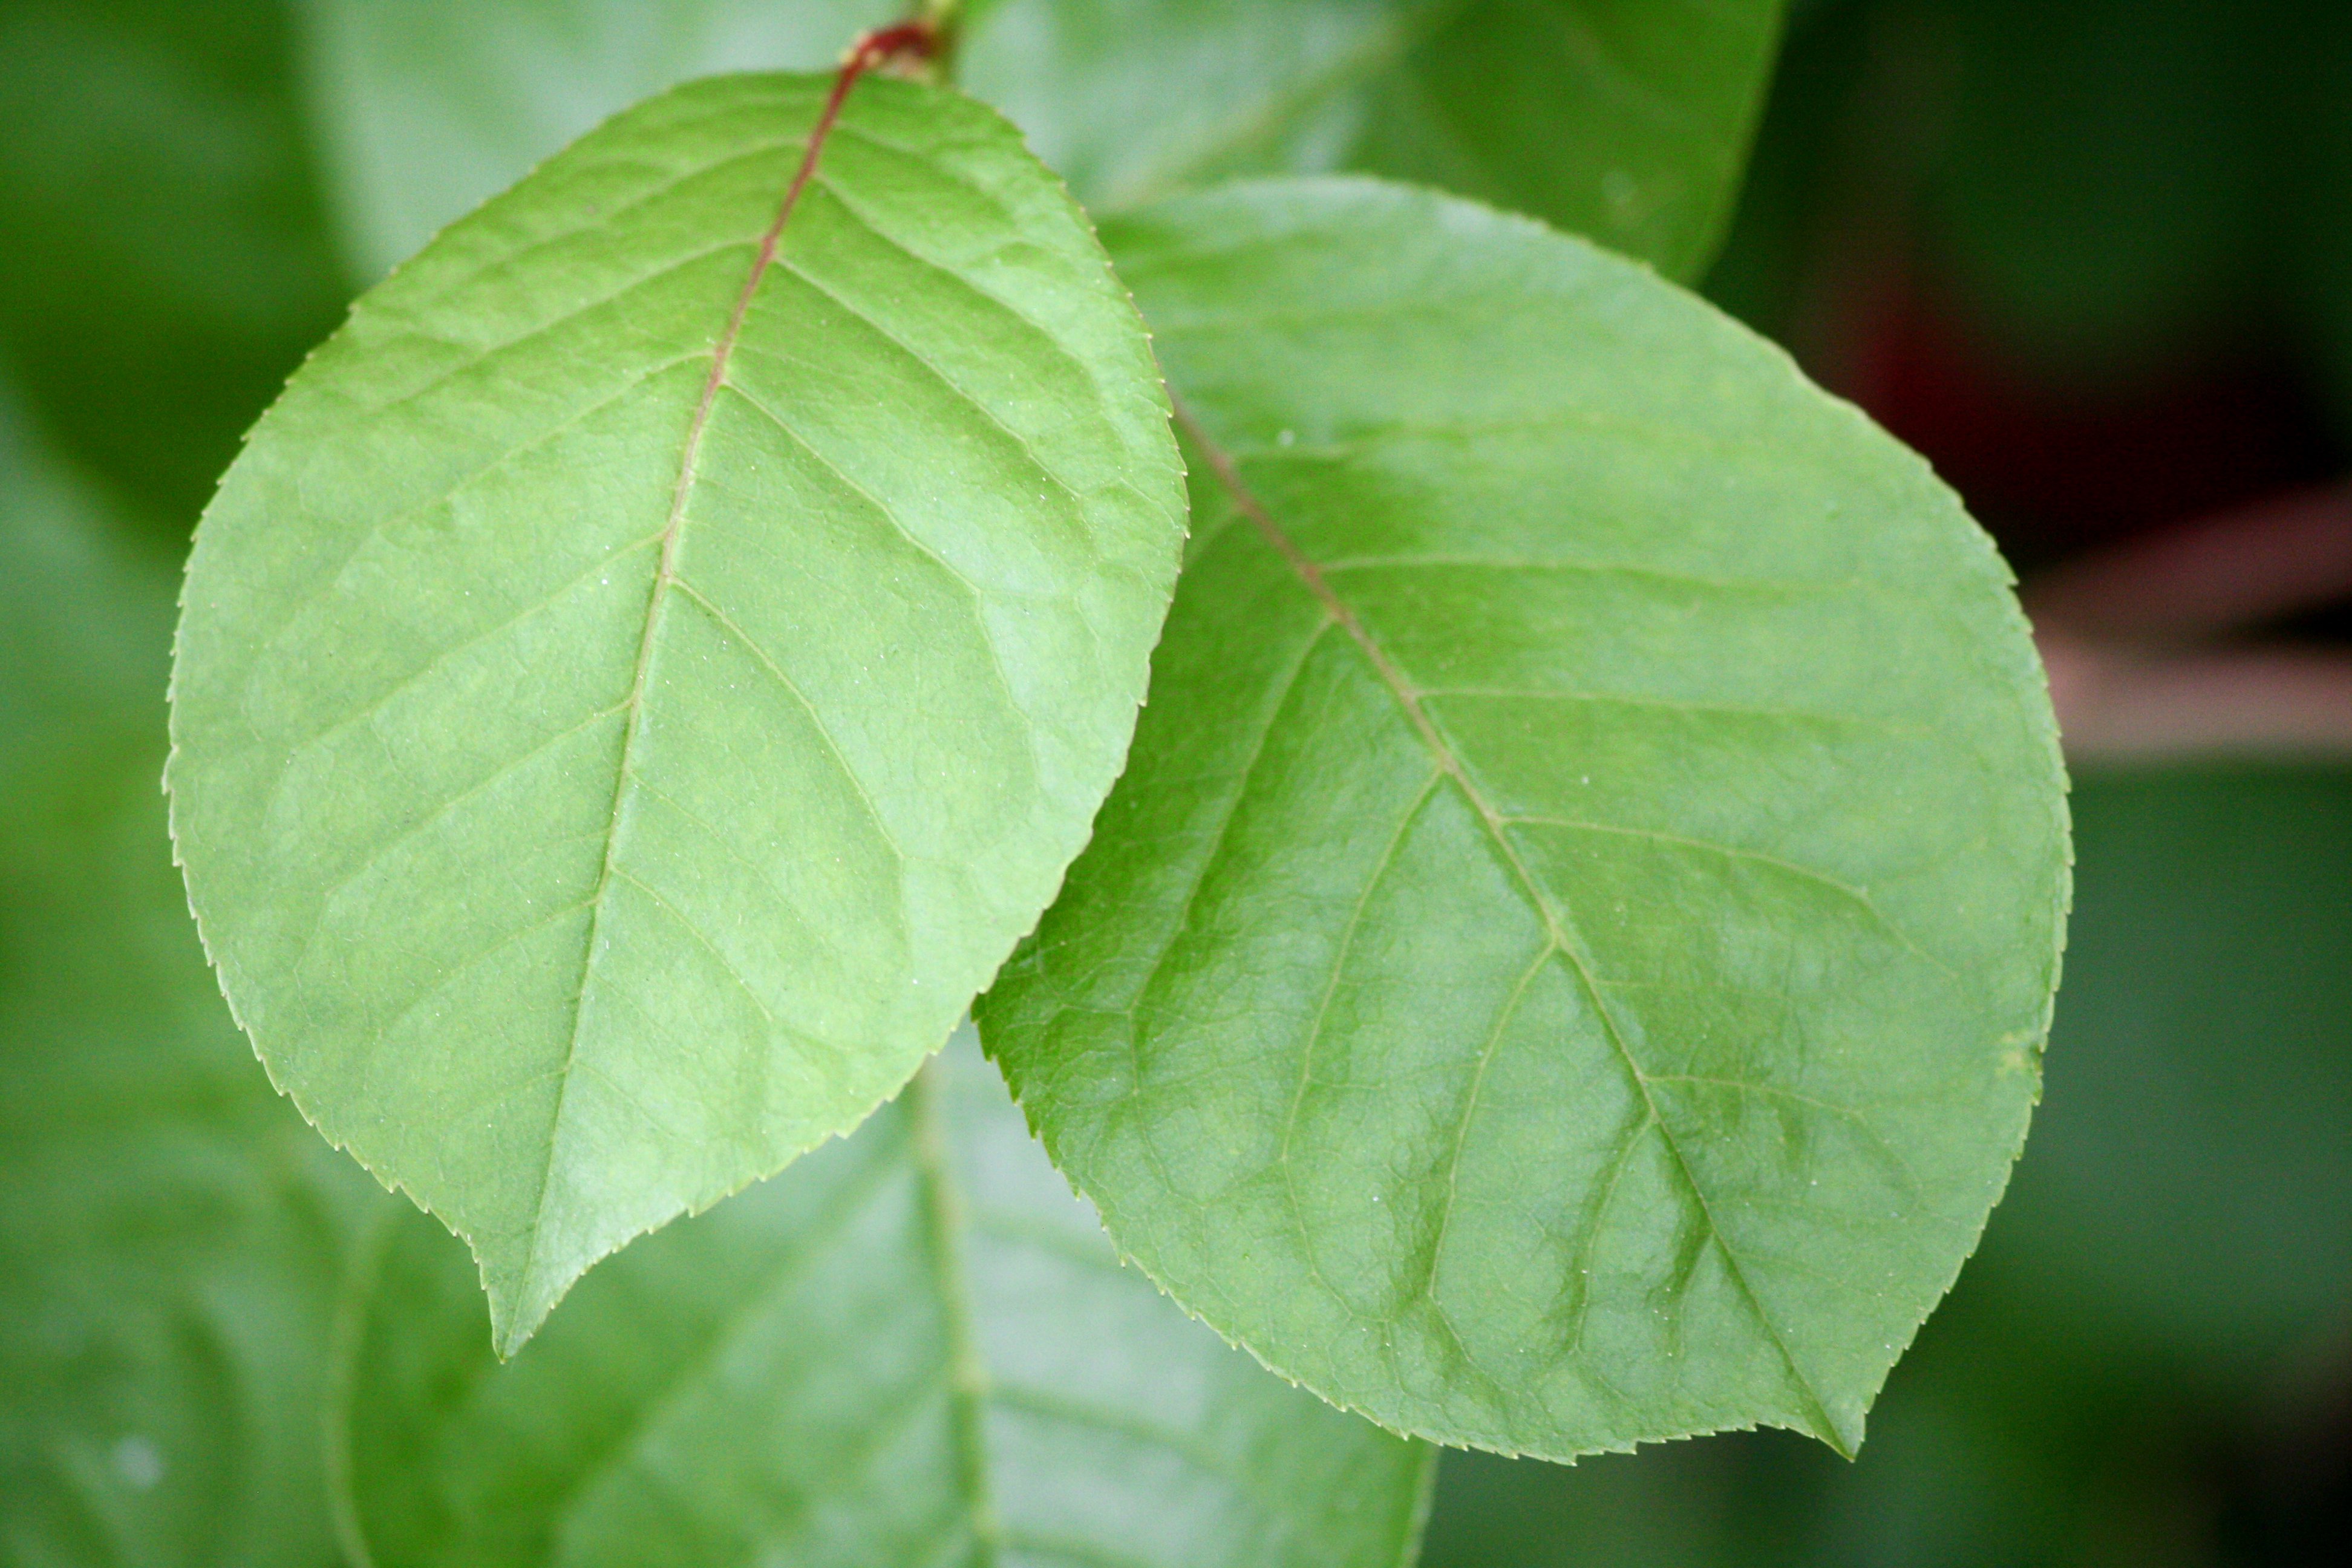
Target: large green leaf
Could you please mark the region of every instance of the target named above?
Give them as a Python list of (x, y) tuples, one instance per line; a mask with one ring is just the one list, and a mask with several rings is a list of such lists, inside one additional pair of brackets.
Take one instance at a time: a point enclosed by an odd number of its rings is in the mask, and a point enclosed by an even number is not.
[[(1687, 278), (1704, 268), (1728, 217), (1779, 38), (1780, 0), (997, 0), (967, 5), (955, 68), (967, 88), (1007, 110), (1091, 207), (1118, 207), (1237, 172), (1360, 169), (1439, 184), (1531, 211)], [(398, 6), (312, 0), (316, 96), (328, 131), (348, 246), (370, 278), (413, 250), (432, 232), (598, 118), (688, 73), (744, 65), (813, 66), (838, 52), (860, 27), (908, 7), (867, 0), (692, 0), (652, 8), (621, 0), (411, 0)]]
[(1955, 1275), (2002, 1187), (2035, 1097), (2066, 893), (2063, 779), (2042, 680), (2000, 561), (1924, 464), (1804, 381), (1780, 353), (1645, 270), (1529, 224), (1435, 195), (1347, 181), (1265, 184), (1177, 202), (1108, 229), (1196, 435), (1194, 541), (1129, 766), (1056, 906), (982, 1005), (981, 1028), (1035, 1125), (1124, 1248), (1192, 1310), (1321, 1394), (1404, 1431), (1550, 1458), (1755, 1422), (1795, 1426), (1851, 1450), (1885, 1371)]
[(1434, 1456), (1281, 1384), (1121, 1268), (1091, 1214), (1070, 1197), (966, 1036), (855, 1137), (709, 1215), (677, 1226), (597, 1272), (534, 1344), (504, 1368), (493, 1365), (464, 1254), (425, 1220), (394, 1227), (344, 1342), (346, 1488), (352, 1526), (376, 1566), (776, 1563), (865, 1568), (971, 1563), (1104, 1563), (1175, 1568), (1393, 1568), (1410, 1561)]
[(961, 53), (961, 79), (1012, 115), (1093, 207), (1121, 208), (1234, 173), (1356, 169), (1432, 183), (1528, 211), (1686, 278), (1704, 268), (1729, 216), (1778, 41), (1782, 0), (1001, 0), (982, 8)]
[(509, 184), (532, 165), (617, 110), (694, 76), (757, 68), (816, 69), (832, 64), (860, 30), (889, 20), (905, 7), (894, 0), (303, 0), (312, 97), (347, 255), (357, 276), (372, 282), (420, 248), (438, 228)]
[(259, 426), (198, 531), (174, 670), (173, 822), (196, 911), (229, 996), (278, 1080), (325, 1134), (472, 1241), (504, 1349), (520, 1343), (580, 1271), (631, 1237), (714, 1201), (863, 1119), (937, 1046), (1051, 897), (1123, 758), (1175, 568), (1184, 507), (1164, 395), (1138, 319), (1076, 207), (1001, 119), (960, 97), (887, 79), (861, 86), (779, 239), (772, 226), (825, 79), (719, 78), (662, 97), (604, 127), (464, 223), (363, 300)]
[(389, 1201), (319, 1143), (268, 1087), (225, 1012), (186, 919), (156, 793), (172, 583), (170, 562), (128, 545), (97, 502), (40, 458), (0, 405), (0, 1560), (7, 1563), (311, 1568), (331, 1559), (318, 1440), (329, 1315), (357, 1204)]

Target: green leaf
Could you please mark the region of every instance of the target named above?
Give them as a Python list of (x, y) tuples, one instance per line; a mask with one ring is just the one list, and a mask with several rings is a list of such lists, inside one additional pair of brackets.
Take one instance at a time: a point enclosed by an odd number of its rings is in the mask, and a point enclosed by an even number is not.
[[(1853, 1563), (1856, 1538), (1921, 1543), (1875, 1560), (1926, 1564), (2052, 1562), (2051, 1542), (2128, 1538), (2153, 1516), (2294, 1518), (2289, 1507), (2250, 1501), (2201, 1456), (2306, 1431), (2332, 1384), (2309, 1371), (2314, 1347), (2336, 1342), (2352, 1287), (2352, 768), (2206, 763), (2079, 773), (2072, 796), (2078, 861), (2063, 994), (2031, 1147), (1960, 1285), (1923, 1332), (1873, 1414), (1869, 1452), (1852, 1468), (1794, 1443), (1726, 1439), (1562, 1467), (1448, 1455), (1426, 1542), (1425, 1568), (1693, 1568)], [(2189, 1563), (2222, 1561), (2203, 1525), (2180, 1533)]]
[(1120, 1267), (1090, 1212), (1071, 1198), (965, 1036), (856, 1136), (709, 1215), (680, 1224), (596, 1272), (536, 1342), (508, 1366), (493, 1365), (464, 1256), (429, 1223), (413, 1218), (389, 1232), (372, 1288), (356, 1299), (344, 1359), (347, 1517), (376, 1568), (466, 1563), (684, 1564), (756, 1561), (877, 1568), (967, 1563), (1168, 1564), (1170, 1568), (1389, 1568), (1410, 1561), (1435, 1458), (1276, 1382)]
[(772, 254), (762, 247), (828, 81), (824, 78), (719, 78), (662, 97), (604, 127), (444, 237), (362, 302), (263, 421), (198, 531), (174, 674), (173, 819), (194, 906), (227, 993), (276, 1079), (326, 1135), (473, 1243), (503, 1351), (520, 1344), (583, 1269), (632, 1237), (712, 1202), (861, 1121), (939, 1045), (1053, 894), (1123, 759), (1175, 569), (1184, 507), (1164, 395), (1138, 319), (1076, 209), (1003, 121), (965, 99), (887, 79), (861, 85)]
[(1056, 906), (982, 1005), (981, 1029), (1051, 1151), (1125, 1250), (1185, 1304), (1289, 1376), (1400, 1431), (1552, 1458), (1757, 1422), (1801, 1428), (1850, 1452), (1885, 1372), (1953, 1278), (2002, 1187), (2035, 1097), (2066, 893), (2063, 779), (2042, 679), (2000, 561), (1924, 464), (1803, 380), (1780, 353), (1645, 270), (1525, 222), (1429, 194), (1347, 181), (1265, 184), (1176, 202), (1106, 231), (1149, 316), (1195, 444), (1195, 536), (1129, 768)]
[[(1779, 40), (1782, 0), (1000, 0), (966, 5), (955, 69), (966, 88), (1003, 109), (1096, 210), (1124, 206), (1236, 173), (1358, 169), (1438, 184), (1529, 211), (1687, 278), (1704, 269), (1728, 218)], [(346, 0), (311, 0), (315, 93), (330, 143), (348, 250), (369, 279), (414, 250), (429, 234), (599, 118), (688, 73), (741, 66), (814, 66), (832, 58), (861, 28), (906, 10), (885, 0), (697, 0), (653, 8), (615, 0), (411, 0), (396, 8)]]
[(268, 1087), (222, 1006), (187, 921), (156, 794), (172, 583), (169, 560), (142, 551), (100, 501), (55, 468), (0, 405), (0, 1562), (314, 1568), (332, 1555), (318, 1439), (329, 1318), (345, 1246), (365, 1201), (390, 1202), (319, 1143)]
[(1232, 174), (1355, 169), (1431, 183), (1533, 213), (1686, 279), (1703, 270), (1728, 218), (1779, 39), (1781, 0), (1305, 0), (1280, 5), (1248, 0), (1001, 0), (980, 10), (960, 54), (961, 79), (1021, 123), (1039, 151), (1096, 210), (1126, 207)]
[(416, 251), (443, 225), (477, 205), (608, 115), (692, 77), (751, 68), (815, 69), (832, 66), (858, 32), (893, 19), (906, 7), (892, 0), (409, 0), (389, 6), (369, 0), (305, 0), (306, 62), (346, 254), (355, 275), (371, 283)]

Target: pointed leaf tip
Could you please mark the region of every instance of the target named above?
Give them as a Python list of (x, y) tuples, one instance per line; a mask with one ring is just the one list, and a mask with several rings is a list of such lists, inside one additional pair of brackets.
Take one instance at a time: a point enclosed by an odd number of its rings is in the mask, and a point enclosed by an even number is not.
[(202, 522), (188, 574), (173, 689), (173, 823), (189, 888), (228, 992), (272, 1072), (321, 1131), (471, 1240), (509, 1355), (596, 1258), (855, 1126), (934, 1049), (1055, 890), (1124, 755), (1181, 550), (1184, 500), (1160, 378), (1134, 310), (1077, 208), (1001, 118), (961, 96), (890, 79), (862, 82), (789, 217), (778, 214), (832, 79), (765, 75), (703, 80), (606, 123), (442, 236), (356, 307), (258, 426)]

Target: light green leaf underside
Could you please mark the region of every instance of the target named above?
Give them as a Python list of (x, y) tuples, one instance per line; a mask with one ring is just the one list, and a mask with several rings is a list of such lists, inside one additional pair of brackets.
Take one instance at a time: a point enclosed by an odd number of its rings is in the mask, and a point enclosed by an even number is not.
[(130, 531), (42, 458), (0, 402), (0, 1562), (168, 1568), (320, 1568), (332, 1555), (317, 1436), (328, 1322), (345, 1243), (366, 1201), (393, 1202), (322, 1146), (267, 1086), (221, 1005), (187, 920), (155, 789), (173, 578), (169, 561), (125, 546)]
[(831, 67), (859, 31), (892, 20), (904, 7), (890, 0), (304, 0), (305, 63), (345, 250), (355, 276), (372, 283), (420, 248), (432, 235), (612, 113), (693, 77), (758, 68), (814, 70)]
[(593, 1276), (534, 1344), (503, 1368), (492, 1363), (464, 1257), (427, 1222), (401, 1222), (387, 1236), (373, 1285), (354, 1296), (342, 1359), (346, 1515), (375, 1568), (786, 1562), (797, 1568), (1393, 1568), (1410, 1561), (1434, 1457), (1268, 1377), (1120, 1266), (1090, 1212), (1071, 1197), (965, 1035), (848, 1142), (632, 1250)]
[(1728, 218), (1779, 42), (1781, 0), (1000, 0), (982, 10), (961, 52), (960, 80), (1011, 115), (1096, 211), (1125, 207), (1236, 174), (1359, 170), (1431, 184), (1528, 211), (1687, 279), (1704, 269)]
[(1034, 1123), (1122, 1247), (1181, 1301), (1286, 1373), (1394, 1427), (1445, 1441), (1555, 1458), (1757, 1422), (1805, 1429), (1850, 1452), (1882, 1377), (1971, 1248), (2025, 1131), (2053, 986), (2066, 885), (2063, 782), (2043, 684), (2000, 560), (1926, 467), (1710, 307), (1585, 245), (1463, 203), (1363, 182), (1295, 182), (1177, 201), (1107, 231), (1196, 434), (1194, 541), (1132, 757), (1062, 899), (982, 1005), (981, 1027)]
[[(967, 5), (954, 68), (962, 86), (1007, 111), (1092, 209), (1124, 207), (1233, 174), (1357, 169), (1433, 184), (1528, 211), (1688, 279), (1705, 268), (1728, 219), (1779, 43), (1780, 0), (1004, 0)], [(688, 74), (759, 65), (811, 68), (828, 63), (858, 32), (907, 8), (861, 0), (695, 0), (650, 7), (625, 0), (407, 0), (396, 8), (349, 0), (310, 0), (311, 74), (348, 251), (371, 280), (450, 220), (599, 118)]]
[(863, 1119), (936, 1047), (1052, 895), (1123, 758), (1176, 563), (1185, 503), (1164, 398), (1140, 326), (1076, 209), (1003, 121), (967, 100), (892, 80), (861, 85), (767, 266), (756, 262), (827, 82), (823, 78), (717, 78), (659, 98), (603, 127), (459, 226), (363, 300), (261, 424), (198, 531), (174, 669), (173, 821), (194, 902), (227, 994), (278, 1080), (327, 1136), (469, 1238), (509, 1352), (586, 1267), (633, 1236), (722, 1196)]

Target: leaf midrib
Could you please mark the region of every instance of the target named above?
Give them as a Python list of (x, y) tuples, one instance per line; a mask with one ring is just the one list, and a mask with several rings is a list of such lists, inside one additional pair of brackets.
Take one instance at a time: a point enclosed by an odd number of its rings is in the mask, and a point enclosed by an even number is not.
[[(1853, 1447), (1756, 1292), (1715, 1217), (1710, 1202), (1669, 1125), (1661, 1116), (1648, 1077), (1633, 1056), (1570, 930), (1507, 835), (1506, 819), (1486, 797), (1422, 704), (1419, 693), (1318, 568), (1244, 481), (1233, 459), (1171, 387), (1174, 420), (1201, 451), (1212, 473), (1234, 507), (1287, 564), (1332, 620), (1354, 641), (1430, 751), (1439, 769), (1453, 779), (1481, 822), (1484, 832), (1528, 897), (1545, 928), (1550, 951), (1567, 959), (1643, 1102), (1648, 1123), (1655, 1126), (1745, 1301), (1774, 1346), (1819, 1426), (1816, 1435), (1850, 1458)], [(1475, 1099), (1460, 1124), (1466, 1131)]]
[(961, 1239), (969, 1222), (951, 1167), (941, 1100), (943, 1068), (936, 1055), (918, 1069), (904, 1093), (908, 1119), (908, 1142), (918, 1173), (931, 1238), (932, 1277), (940, 1300), (947, 1346), (947, 1381), (968, 1527), (985, 1568), (995, 1568), (1005, 1543), (1005, 1532), (992, 1505), (984, 1406), (993, 1389), (973, 1326), (974, 1305)]
[[(644, 696), (671, 588), (677, 581), (677, 560), (709, 419), (752, 302), (777, 258), (783, 231), (813, 174), (827, 125), (821, 120), (804, 141), (803, 159), (760, 242), (751, 266), (712, 352), (711, 366), (688, 429), (635, 661), (630, 689), (623, 705), (628, 716), (615, 772), (614, 794), (598, 879), (591, 899), (591, 916), (573, 1000), (573, 1015), (550, 1122), (547, 1153), (531, 1208), (530, 1253), (522, 1281), (527, 1290), (536, 1286), (543, 1263), (545, 1206), (560, 1149), (569, 1089), (574, 1076), (586, 1010), (585, 1001), (599, 949), (607, 897), (614, 880), (634, 754), (643, 727)], [(510, 1322), (500, 1352), (510, 1356), (521, 1342)]]

